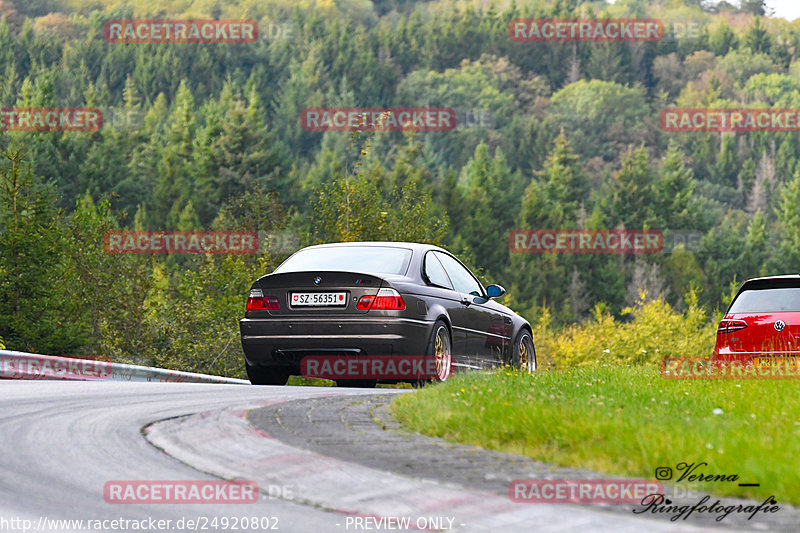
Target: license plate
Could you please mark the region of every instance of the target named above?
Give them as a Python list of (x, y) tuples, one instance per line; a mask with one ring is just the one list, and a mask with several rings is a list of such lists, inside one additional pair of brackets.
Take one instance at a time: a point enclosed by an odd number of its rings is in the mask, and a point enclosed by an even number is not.
[(291, 307), (306, 306), (339, 306), (343, 307), (347, 305), (347, 296), (345, 292), (319, 292), (315, 293), (291, 293), (290, 297)]
[(795, 368), (800, 365), (800, 356), (785, 356), (781, 357), (769, 356), (762, 356), (760, 357), (755, 357), (755, 363), (757, 367), (784, 367)]

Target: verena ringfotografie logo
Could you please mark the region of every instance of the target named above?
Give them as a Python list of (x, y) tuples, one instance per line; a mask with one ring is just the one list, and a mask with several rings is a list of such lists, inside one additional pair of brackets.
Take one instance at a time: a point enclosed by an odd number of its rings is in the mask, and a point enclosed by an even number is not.
[(0, 108), (0, 130), (11, 131), (99, 131), (103, 125), (103, 114), (100, 109), (91, 107), (81, 108), (66, 107), (50, 108), (16, 107), (12, 108)]
[(519, 503), (636, 503), (640, 502), (649, 495), (656, 494), (664, 494), (662, 482), (632, 479), (577, 480), (573, 479), (558, 479), (554, 480), (536, 479), (524, 479), (514, 480), (509, 484), (508, 494), (511, 501)]
[(670, 108), (660, 111), (660, 128), (666, 132), (785, 132), (789, 133), (800, 132), (800, 109), (780, 109), (748, 108), (727, 109), (688, 108)]
[(301, 376), (309, 378), (339, 380), (372, 379), (403, 380), (432, 379), (437, 376), (437, 363), (434, 357), (423, 355), (415, 356), (405, 355), (383, 356), (342, 356), (320, 355), (318, 356), (306, 356), (301, 359)]
[(456, 112), (450, 108), (382, 108), (372, 107), (366, 108), (338, 107), (326, 108), (319, 107), (302, 109), (300, 120), (301, 126), (306, 131), (447, 131), (456, 128)]
[(104, 248), (107, 253), (118, 254), (249, 254), (257, 253), (259, 248), (259, 241), (257, 232), (253, 231), (138, 231), (119, 230), (106, 233), (104, 240)]
[(103, 491), (105, 501), (110, 504), (247, 504), (256, 503), (259, 498), (259, 491), (257, 483), (250, 481), (182, 481), (160, 480), (156, 481), (138, 480), (106, 481)]
[(663, 251), (664, 246), (664, 239), (661, 230), (626, 230), (552, 229), (540, 229), (538, 230), (514, 230), (509, 235), (509, 247), (512, 252), (525, 253), (651, 253)]
[(253, 20), (184, 20), (143, 19), (139, 20), (108, 20), (103, 27), (103, 35), (105, 40), (110, 43), (252, 43), (257, 41), (259, 35), (257, 23)]
[(0, 379), (41, 379), (48, 380), (69, 379), (88, 380), (107, 379), (112, 372), (110, 363), (94, 360), (70, 358), (63, 358), (44, 356), (5, 355), (0, 357)]
[(517, 42), (653, 42), (660, 41), (664, 35), (664, 25), (659, 19), (590, 19), (572, 18), (568, 19), (546, 18), (537, 19), (512, 19), (508, 25), (508, 33), (511, 40)]

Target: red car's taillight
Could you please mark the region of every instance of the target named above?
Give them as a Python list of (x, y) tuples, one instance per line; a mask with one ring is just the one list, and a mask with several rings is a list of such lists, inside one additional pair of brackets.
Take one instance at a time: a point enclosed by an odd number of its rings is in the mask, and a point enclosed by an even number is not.
[(405, 310), (405, 305), (401, 296), (396, 290), (388, 288), (381, 288), (376, 296), (362, 296), (357, 303), (356, 308), (360, 310)]
[(251, 289), (247, 301), (246, 310), (264, 310), (275, 311), (280, 310), (280, 302), (277, 297), (271, 296), (264, 296), (261, 289)]
[(726, 334), (743, 329), (747, 327), (747, 323), (742, 320), (722, 320), (719, 325), (717, 332), (718, 335), (722, 334)]

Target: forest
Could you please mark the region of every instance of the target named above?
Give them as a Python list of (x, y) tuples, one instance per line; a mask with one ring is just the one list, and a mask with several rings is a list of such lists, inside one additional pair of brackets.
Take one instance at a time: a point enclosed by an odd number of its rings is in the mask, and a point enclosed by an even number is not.
[[(95, 108), (103, 111), (102, 127), (78, 131), (27, 131), (0, 127), (0, 342), (9, 349), (56, 355), (79, 355), (236, 376), (243, 375), (238, 327), (250, 285), (300, 246), (325, 241), (402, 240), (437, 243), (464, 259), (485, 283), (501, 283), (509, 292), (501, 301), (550, 333), (611, 317), (624, 322), (650, 301), (686, 317), (694, 330), (706, 328), (715, 311), (724, 310), (738, 284), (754, 276), (800, 272), (800, 132), (671, 132), (662, 127), (659, 116), (667, 108), (800, 108), (800, 24), (769, 16), (762, 1), (708, 3), (696, 0), (540, 1), (199, 0), (123, 3), (107, 0), (0, 0), (0, 108)], [(256, 255), (111, 255), (103, 248), (104, 235), (117, 230), (249, 230), (267, 237)], [(654, 253), (518, 253), (508, 245), (513, 232), (539, 229), (657, 230), (669, 235), (697, 236)], [(521, 18), (653, 18), (663, 22), (663, 38), (654, 42), (516, 42), (509, 37), (509, 21)], [(120, 43), (103, 38), (107, 20), (148, 19), (246, 19), (258, 22), (258, 39), (247, 43)], [(445, 131), (313, 131), (302, 124), (303, 109), (323, 107), (435, 107), (455, 110), (456, 127)]]

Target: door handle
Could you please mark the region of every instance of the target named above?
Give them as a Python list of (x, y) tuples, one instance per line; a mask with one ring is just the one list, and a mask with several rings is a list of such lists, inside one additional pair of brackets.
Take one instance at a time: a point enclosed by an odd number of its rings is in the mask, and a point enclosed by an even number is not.
[(467, 306), (471, 305), (472, 302), (468, 299), (467, 298), (463, 298), (461, 301), (461, 304)]

